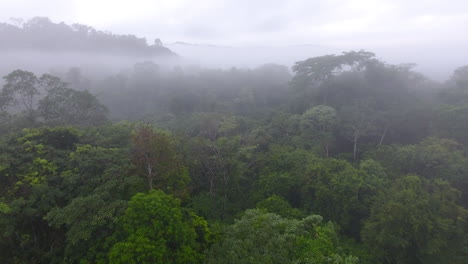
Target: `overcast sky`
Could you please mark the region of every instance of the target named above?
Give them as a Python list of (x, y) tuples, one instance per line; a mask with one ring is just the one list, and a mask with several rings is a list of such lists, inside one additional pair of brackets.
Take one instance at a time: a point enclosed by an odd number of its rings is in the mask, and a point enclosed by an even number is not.
[(36, 16), (47, 16), (56, 22), (79, 23), (90, 25), (96, 28), (122, 34), (134, 34), (151, 40), (158, 36), (165, 43), (180, 41), (186, 42), (225, 45), (248, 45), (332, 44), (357, 46), (404, 45), (418, 45), (426, 43), (444, 43), (462, 45), (468, 45), (468, 0), (281, 0), (0, 0), (0, 21), (6, 22), (11, 18), (30, 18)]

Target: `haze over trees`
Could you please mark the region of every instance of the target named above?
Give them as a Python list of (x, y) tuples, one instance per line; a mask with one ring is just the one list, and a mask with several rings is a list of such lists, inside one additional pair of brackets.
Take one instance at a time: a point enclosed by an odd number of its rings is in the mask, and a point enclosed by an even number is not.
[[(255, 68), (210, 69), (193, 66), (167, 67), (147, 59), (114, 73), (95, 72), (90, 76), (77, 67), (60, 69), (55, 72), (38, 72), (27, 69), (13, 69), (3, 77), (0, 99), (0, 263), (343, 263), (384, 264), (468, 263), (468, 66), (459, 67), (446, 82), (438, 83), (414, 71), (411, 64), (394, 65), (384, 62), (371, 52), (360, 50), (303, 59), (290, 68), (282, 65), (268, 64)], [(5, 32), (20, 32), (14, 42), (39, 25), (44, 25), (44, 32), (62, 30), (77, 38), (73, 41), (57, 40), (65, 48), (112, 52), (116, 45), (133, 54), (145, 54), (164, 51), (159, 41), (152, 47), (135, 38), (123, 38), (90, 30), (81, 36), (71, 27), (37, 18), (21, 27), (2, 26)], [(34, 46), (55, 51), (56, 46), (39, 46), (40, 40)], [(14, 43), (2, 44), (4, 49), (13, 48)], [(102, 46), (92, 44), (102, 36)]]
[(26, 51), (61, 52), (105, 53), (117, 55), (138, 55), (148, 57), (155, 56), (175, 56), (173, 52), (163, 46), (158, 38), (153, 45), (148, 45), (146, 39), (137, 37), (133, 35), (117, 35), (110, 32), (99, 31), (90, 26), (79, 24), (68, 25), (64, 23), (55, 23), (46, 17), (35, 17), (27, 21), (22, 21), (16, 25), (8, 23), (0, 23), (0, 50), (5, 51)]

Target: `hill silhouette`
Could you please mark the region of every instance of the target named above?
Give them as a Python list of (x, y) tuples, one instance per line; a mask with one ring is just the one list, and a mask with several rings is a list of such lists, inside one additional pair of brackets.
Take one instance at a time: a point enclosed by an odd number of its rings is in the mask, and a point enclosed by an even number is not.
[(159, 39), (155, 40), (154, 45), (148, 45), (146, 39), (137, 37), (134, 35), (120, 35), (105, 31), (101, 31), (89, 26), (81, 24), (76, 24), (68, 25), (63, 22), (59, 23), (55, 23), (46, 17), (35, 17), (25, 22), (12, 24), (8, 23), (0, 23), (0, 51), (38, 51), (71, 52), (96, 53), (114, 55), (140, 56), (145, 57), (176, 56), (176, 54), (169, 49), (163, 46)]

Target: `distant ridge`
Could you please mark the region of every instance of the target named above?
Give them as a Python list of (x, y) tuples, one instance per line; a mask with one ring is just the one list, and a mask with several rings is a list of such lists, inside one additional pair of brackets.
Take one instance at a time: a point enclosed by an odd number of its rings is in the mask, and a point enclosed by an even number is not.
[(157, 40), (154, 45), (148, 45), (145, 38), (139, 38), (133, 35), (120, 35), (109, 32), (97, 30), (90, 26), (79, 24), (68, 25), (63, 22), (59, 23), (52, 22), (49, 18), (43, 17), (35, 17), (24, 23), (17, 25), (6, 23), (0, 23), (0, 51), (21, 51), (25, 50), (32, 51), (75, 52), (94, 53), (131, 56), (153, 57), (158, 56), (178, 56), (173, 52), (164, 46)]
[(229, 45), (219, 45), (210, 43), (204, 44), (197, 44), (179, 41), (179, 42), (168, 43), (167, 46), (182, 58), (191, 63), (213, 67), (229, 68), (233, 67), (250, 68), (258, 67), (266, 63), (272, 63), (284, 65), (291, 67), (295, 62), (303, 60), (307, 58), (329, 54), (338, 54), (342, 51), (334, 47), (320, 44), (291, 44), (271, 43), (264, 45), (247, 45), (243, 46)]
[(168, 45), (180, 45), (187, 46), (202, 47), (206, 47), (223, 48), (236, 48), (232, 46), (227, 46), (211, 44), (193, 43), (178, 41), (170, 44)]
[(297, 47), (321, 47), (324, 45), (305, 43), (306, 44), (301, 44), (279, 45), (270, 45), (272, 46), (264, 45), (241, 46), (223, 45), (214, 44), (196, 43), (192, 43), (180, 41), (179, 41), (171, 43), (167, 46), (178, 45), (184, 46), (201, 47), (223, 48), (248, 49), (251, 48), (285, 48), (292, 47), (290, 48)]

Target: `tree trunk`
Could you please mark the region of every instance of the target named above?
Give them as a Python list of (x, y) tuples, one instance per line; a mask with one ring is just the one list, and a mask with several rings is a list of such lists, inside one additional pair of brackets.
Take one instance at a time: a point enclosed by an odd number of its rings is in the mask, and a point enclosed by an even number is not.
[(152, 166), (149, 164), (147, 164), (147, 176), (148, 186), (149, 190), (152, 190), (153, 188), (153, 175)]
[(356, 156), (357, 148), (358, 139), (360, 135), (361, 128), (363, 127), (364, 117), (363, 119), (362, 115), (358, 126), (354, 133), (354, 138), (353, 143), (354, 141), (353, 154), (353, 160), (356, 160)]
[(210, 190), (209, 188), (210, 196), (213, 197), (214, 195), (214, 179), (213, 175), (211, 176), (210, 177)]
[(223, 175), (223, 197), (222, 214), (222, 219), (226, 218), (225, 217), (225, 213), (227, 198), (227, 192), (228, 176), (224, 170)]
[(381, 146), (388, 130), (388, 126), (384, 131), (382, 135), (381, 136), (378, 146)]
[(216, 174), (210, 166), (205, 164), (206, 163), (202, 161), (201, 163), (203, 168), (205, 177), (208, 179), (209, 183), (209, 192), (211, 197), (215, 196), (214, 195), (215, 179), (215, 174)]
[(356, 135), (354, 139), (353, 155), (353, 160), (356, 160), (357, 144), (358, 140), (358, 136)]

